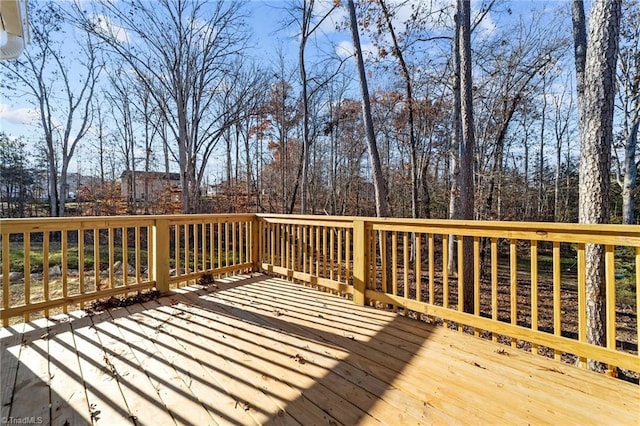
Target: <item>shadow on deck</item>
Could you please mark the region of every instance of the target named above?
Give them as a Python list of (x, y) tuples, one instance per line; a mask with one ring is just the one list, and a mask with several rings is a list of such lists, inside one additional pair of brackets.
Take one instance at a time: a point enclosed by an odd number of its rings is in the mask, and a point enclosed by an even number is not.
[(217, 281), (218, 287), (181, 289), (167, 297), (90, 316), (76, 313), (55, 321), (30, 323), (2, 330), (1, 419), (41, 419), (43, 424), (244, 424), (359, 424), (490, 423), (637, 424), (640, 419), (636, 386), (450, 330), (407, 319), (394, 313), (356, 306), (343, 298), (259, 274), (253, 277), (234, 277)]

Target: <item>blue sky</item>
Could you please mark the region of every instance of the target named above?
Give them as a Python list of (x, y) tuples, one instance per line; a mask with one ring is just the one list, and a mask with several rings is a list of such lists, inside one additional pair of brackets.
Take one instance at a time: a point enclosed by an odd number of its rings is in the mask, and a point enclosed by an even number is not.
[[(296, 61), (295, 34), (294, 29), (281, 28), (287, 16), (285, 8), (287, 2), (268, 0), (252, 0), (248, 3), (247, 10), (249, 17), (248, 22), (254, 34), (252, 41), (251, 55), (257, 58), (259, 62), (269, 64), (275, 61), (274, 55), (280, 45), (290, 61)], [(32, 107), (32, 103), (25, 99), (21, 99), (14, 96), (10, 97), (0, 94), (0, 130), (12, 136), (26, 136), (30, 139), (35, 129), (31, 129), (30, 123), (38, 117), (37, 113)], [(74, 48), (71, 37), (69, 37), (68, 49), (72, 52)], [(71, 27), (66, 29), (69, 34), (76, 33)], [(345, 33), (343, 37), (349, 35)]]

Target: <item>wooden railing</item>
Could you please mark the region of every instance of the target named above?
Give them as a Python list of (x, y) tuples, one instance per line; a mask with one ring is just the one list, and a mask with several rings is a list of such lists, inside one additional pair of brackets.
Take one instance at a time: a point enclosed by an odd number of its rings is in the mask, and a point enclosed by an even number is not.
[[(236, 214), (232, 215), (195, 215), (74, 218), (2, 219), (0, 225), (2, 269), (0, 315), (3, 324), (85, 307), (88, 303), (114, 296), (126, 296), (154, 288), (161, 292), (198, 281), (206, 283), (210, 278), (250, 271), (262, 271), (339, 293), (358, 303), (399, 311), (409, 316), (438, 323), (535, 352), (585, 365), (587, 358), (640, 374), (637, 315), (640, 298), (637, 290), (640, 279), (640, 226), (499, 222), (475, 222), (347, 217)], [(603, 245), (605, 253), (606, 284), (605, 327), (607, 339), (604, 347), (587, 343), (586, 249), (588, 244)], [(473, 286), (473, 312), (463, 312), (463, 253), (472, 252)], [(448, 268), (452, 256), (454, 269)]]
[(114, 296), (126, 296), (154, 288), (161, 292), (168, 292), (171, 288), (194, 282), (206, 275), (217, 276), (236, 273), (253, 269), (251, 249), (255, 219), (253, 215), (178, 215), (174, 216), (154, 216), (4, 219), (0, 223), (2, 281), (0, 317), (4, 325), (21, 318), (27, 321), (36, 316), (84, 308), (88, 303)]
[[(355, 303), (393, 309), (424, 320), (438, 322), (541, 354), (568, 359), (583, 366), (589, 358), (607, 364), (611, 373), (618, 367), (640, 373), (637, 318), (640, 296), (637, 290), (640, 282), (640, 226), (461, 221), (260, 215), (261, 267), (266, 271), (352, 295)], [(606, 277), (606, 346), (587, 344), (586, 244), (604, 245)], [(472, 252), (473, 284), (473, 313), (464, 312), (462, 259), (466, 249)], [(450, 255), (454, 257), (454, 271), (448, 269)], [(452, 238), (455, 244), (451, 254), (448, 248)]]

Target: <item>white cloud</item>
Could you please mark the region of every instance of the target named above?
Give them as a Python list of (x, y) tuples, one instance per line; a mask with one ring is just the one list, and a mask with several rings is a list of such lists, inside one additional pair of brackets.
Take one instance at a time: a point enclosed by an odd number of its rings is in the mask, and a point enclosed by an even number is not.
[(110, 17), (103, 15), (99, 15), (94, 18), (94, 23), (102, 32), (107, 34), (115, 38), (118, 42), (123, 43), (129, 43), (130, 39), (126, 30), (126, 29), (113, 23)]
[(38, 111), (36, 109), (28, 108), (19, 108), (13, 109), (7, 104), (0, 103), (0, 120), (6, 121), (7, 123), (19, 125), (30, 125), (34, 124), (34, 121), (38, 119), (39, 115)]
[(353, 43), (345, 40), (346, 41), (341, 41), (336, 47), (336, 53), (339, 57), (344, 58), (348, 57), (354, 54), (355, 53)]
[[(475, 31), (481, 39), (488, 39), (494, 34), (497, 29), (497, 25), (493, 18), (490, 10), (483, 18), (477, 27)], [(483, 2), (479, 1), (473, 1), (471, 5), (471, 13), (472, 19), (480, 13), (480, 8), (483, 7)]]
[[(352, 42), (346, 40), (342, 41), (337, 45), (335, 50), (337, 55), (342, 58), (346, 58), (355, 54), (355, 50)], [(362, 52), (365, 59), (377, 56), (378, 52), (376, 47), (371, 43), (366, 43), (361, 45)]]
[[(339, 25), (347, 20), (348, 14), (346, 7), (336, 7), (331, 13), (322, 23), (318, 28), (321, 33), (330, 34), (337, 32)], [(325, 16), (329, 11), (333, 4), (333, 1), (322, 1), (317, 3), (314, 13), (316, 16), (321, 17)]]

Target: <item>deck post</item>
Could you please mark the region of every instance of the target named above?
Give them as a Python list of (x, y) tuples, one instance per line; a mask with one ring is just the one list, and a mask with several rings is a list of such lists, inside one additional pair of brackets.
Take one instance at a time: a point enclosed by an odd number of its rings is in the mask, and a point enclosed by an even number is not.
[(261, 218), (254, 214), (251, 224), (251, 252), (252, 272), (260, 272), (261, 268), (261, 252), (262, 242), (260, 238), (262, 234), (260, 231), (261, 223)]
[(365, 305), (365, 294), (368, 271), (368, 251), (370, 246), (369, 237), (366, 231), (365, 221), (357, 219), (353, 223), (353, 303), (360, 305)]
[(162, 294), (169, 292), (169, 273), (170, 255), (169, 220), (160, 217), (155, 220), (152, 228), (153, 248), (153, 253), (150, 265), (151, 279), (156, 282), (156, 289)]

